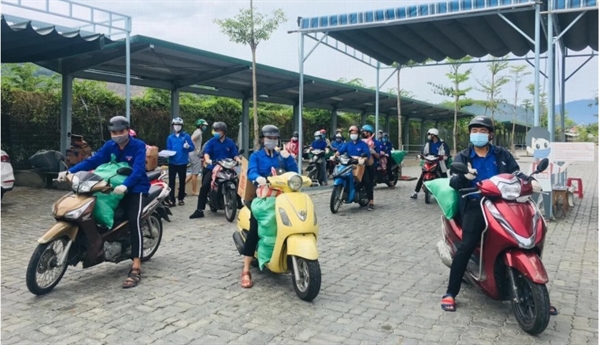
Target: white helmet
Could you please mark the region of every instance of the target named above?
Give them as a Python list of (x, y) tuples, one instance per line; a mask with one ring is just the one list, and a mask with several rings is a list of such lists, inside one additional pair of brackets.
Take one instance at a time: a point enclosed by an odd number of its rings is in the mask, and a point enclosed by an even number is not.
[(430, 128), (432, 129), (429, 129), (428, 134), (429, 136), (429, 134), (434, 135), (439, 137), (439, 133), (438, 129), (434, 128)]
[(321, 137), (322, 135), (323, 134), (319, 131), (317, 131), (314, 133), (314, 137)]
[(177, 117), (172, 120), (172, 125), (183, 125), (183, 119), (179, 118), (181, 117)]

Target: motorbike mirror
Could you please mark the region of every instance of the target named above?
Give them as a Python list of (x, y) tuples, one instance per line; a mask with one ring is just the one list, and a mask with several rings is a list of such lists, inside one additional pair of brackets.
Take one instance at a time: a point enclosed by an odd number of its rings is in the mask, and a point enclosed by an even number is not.
[(536, 169), (535, 174), (542, 172), (547, 169), (549, 165), (549, 161), (548, 158), (543, 158), (545, 159), (541, 160), (539, 164), (538, 164)]
[(122, 167), (117, 170), (117, 174), (125, 176), (129, 176), (131, 175), (133, 171), (131, 167)]
[(453, 162), (451, 165), (451, 169), (456, 172), (461, 174), (465, 174), (469, 173), (469, 171), (467, 165), (461, 162)]
[(366, 158), (368, 156), (367, 153), (363, 153), (362, 152), (361, 157)]
[(238, 150), (238, 155), (240, 155), (244, 154), (245, 150), (243, 149), (239, 151)]

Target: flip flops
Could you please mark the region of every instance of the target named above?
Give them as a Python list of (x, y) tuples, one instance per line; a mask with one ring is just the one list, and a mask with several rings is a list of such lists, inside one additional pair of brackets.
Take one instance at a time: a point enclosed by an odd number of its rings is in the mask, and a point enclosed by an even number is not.
[(441, 306), (441, 307), (444, 311), (451, 312), (455, 312), (456, 310), (456, 305), (455, 300), (453, 296), (449, 294), (447, 294), (442, 297)]

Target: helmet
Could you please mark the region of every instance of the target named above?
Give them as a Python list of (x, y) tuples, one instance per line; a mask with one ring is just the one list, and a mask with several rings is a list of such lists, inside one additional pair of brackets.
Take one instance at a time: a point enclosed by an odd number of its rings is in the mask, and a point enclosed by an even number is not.
[(439, 132), (438, 129), (434, 128), (430, 128), (432, 129), (429, 129), (428, 134), (435, 135), (435, 136), (439, 136)]
[(383, 134), (383, 130), (378, 130), (378, 134)]
[(482, 127), (487, 128), (490, 132), (494, 132), (494, 124), (491, 118), (483, 116), (476, 116), (476, 117), (472, 119), (469, 123), (468, 127), (469, 131), (470, 131), (472, 127)]
[(261, 138), (266, 137), (275, 137), (279, 138), (280, 134), (279, 128), (274, 125), (266, 125), (262, 127), (260, 135)]
[(359, 132), (359, 128), (357, 126), (353, 125), (354, 126), (349, 127), (348, 132), (352, 132), (353, 131)]
[(342, 129), (338, 128), (337, 130), (336, 128), (336, 133), (341, 133), (342, 131)]
[(362, 127), (362, 131), (365, 131), (370, 133), (374, 133), (374, 130), (372, 126), (370, 125), (365, 125)]
[(200, 126), (204, 125), (208, 126), (208, 124), (204, 119), (200, 119), (196, 121), (196, 127), (200, 127)]
[(314, 134), (315, 137), (321, 137), (322, 135), (321, 131), (316, 131)]
[(342, 138), (342, 137), (341, 133), (337, 133), (335, 136), (335, 138)]
[(321, 134), (326, 134), (326, 130), (324, 129), (322, 129), (320, 130)]
[(292, 137), (299, 137), (299, 135), (298, 131), (294, 131), (292, 135)]
[(129, 135), (133, 137), (136, 137), (137, 136), (136, 132), (132, 129), (129, 129)]
[(224, 132), (228, 131), (227, 130), (227, 125), (223, 122), (219, 121), (214, 123), (213, 123), (212, 127), (214, 131), (219, 130), (220, 130)]
[(130, 124), (126, 117), (122, 116), (114, 116), (116, 117), (112, 117), (109, 121), (109, 125), (108, 127), (109, 131), (113, 131), (116, 132), (121, 131), (127, 129), (129, 129)]
[(173, 119), (171, 124), (174, 125), (183, 125), (183, 119), (179, 118), (181, 117), (177, 117)]

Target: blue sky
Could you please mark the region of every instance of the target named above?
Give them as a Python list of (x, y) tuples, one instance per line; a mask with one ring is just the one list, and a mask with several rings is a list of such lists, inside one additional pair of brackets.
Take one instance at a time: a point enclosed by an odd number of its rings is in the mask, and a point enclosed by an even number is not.
[[(210, 1), (199, 0), (141, 1), (118, 1), (78, 0), (82, 3), (132, 16), (133, 20), (133, 35), (140, 34), (239, 58), (249, 60), (251, 56), (249, 47), (230, 42), (226, 36), (222, 34), (214, 19), (233, 17), (240, 8), (249, 6), (249, 1), (214, 0)], [(341, 0), (265, 1), (255, 0), (255, 7), (261, 12), (270, 12), (278, 8), (283, 9), (288, 19), (273, 35), (270, 41), (259, 44), (257, 62), (293, 71), (298, 71), (298, 35), (286, 33), (296, 28), (296, 20), (298, 16), (307, 17), (395, 7), (423, 3), (428, 3), (432, 1), (363, 1)], [(375, 86), (375, 70), (322, 45), (310, 57), (305, 64), (305, 73), (330, 80), (361, 78), (369, 86)], [(438, 103), (448, 98), (434, 94), (428, 82), (444, 83), (449, 66), (432, 66), (403, 70), (402, 77), (403, 83), (401, 87), (413, 93), (417, 99)], [(598, 89), (598, 61), (597, 56), (567, 82), (566, 93), (566, 101), (593, 98)], [(471, 86), (477, 86), (476, 79), (484, 80), (489, 78), (485, 64), (468, 65), (472, 70)], [(47, 17), (31, 12), (20, 12), (4, 5), (3, 12), (28, 18), (49, 21)], [(526, 85), (533, 82), (533, 75), (525, 76), (519, 91), (519, 99), (528, 98), (529, 94), (525, 89)], [(567, 65), (567, 73), (574, 71), (586, 58), (569, 58)], [(513, 99), (514, 85), (510, 82), (502, 91), (504, 98)], [(396, 86), (394, 77), (383, 87), (384, 91)], [(468, 96), (475, 98), (486, 98), (483, 94), (473, 90)], [(69, 25), (68, 21), (54, 18), (50, 21), (54, 24)], [(385, 80), (390, 72), (382, 71), (381, 80)], [(309, 49), (314, 45), (314, 41), (307, 40), (306, 45)], [(514, 64), (527, 64), (523, 61)], [(542, 62), (542, 71), (546, 63)], [(533, 72), (532, 66), (528, 71)]]

